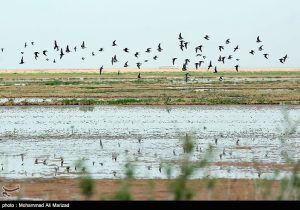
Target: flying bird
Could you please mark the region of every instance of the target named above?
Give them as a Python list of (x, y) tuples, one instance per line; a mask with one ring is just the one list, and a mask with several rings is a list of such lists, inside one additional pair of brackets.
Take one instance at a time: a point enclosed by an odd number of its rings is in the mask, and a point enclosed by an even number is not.
[(231, 43), (229, 38), (228, 40), (227, 38), (226, 43), (226, 44), (230, 44)]
[(157, 60), (158, 56), (156, 55), (152, 58), (155, 60)]
[(129, 61), (125, 62), (124, 66), (125, 68), (128, 67), (128, 62)]
[(161, 43), (159, 43), (158, 47), (157, 51), (158, 49), (158, 52), (160, 52), (164, 49), (161, 48)]
[(117, 46), (116, 41), (115, 39), (112, 44), (112, 46)]
[(180, 40), (183, 40), (182, 34), (180, 32), (179, 37), (178, 39)]
[(84, 40), (82, 44), (81, 43), (81, 48), (84, 49), (86, 48)]
[(218, 73), (217, 68), (217, 66), (214, 67), (214, 72), (212, 73)]
[(258, 35), (256, 42), (258, 43), (262, 42), (260, 39), (260, 37)]
[(268, 59), (269, 54), (265, 53), (267, 54), (263, 54), (266, 59)]
[(177, 58), (172, 58), (173, 67), (175, 64), (175, 60), (176, 62)]
[(151, 52), (151, 48), (146, 48), (148, 49), (144, 52), (149, 53)]
[(138, 58), (139, 54), (139, 52), (136, 52), (134, 56)]
[(63, 49), (61, 47), (60, 55), (60, 59), (62, 59), (63, 55), (64, 57)]
[(209, 40), (210, 39), (209, 35), (205, 35), (204, 39)]
[(45, 50), (43, 51), (43, 55), (47, 56), (47, 52), (49, 51)]
[(255, 51), (253, 50), (252, 49), (249, 53), (253, 55), (254, 55)]
[(39, 52), (34, 52), (35, 58), (35, 60), (37, 60)]
[(59, 51), (59, 47), (56, 40), (54, 42), (54, 50), (55, 48), (58, 52)]
[(212, 66), (213, 68), (212, 64), (212, 61), (211, 60), (208, 67), (208, 71)]
[(234, 48), (234, 52), (235, 52), (239, 49), (239, 45), (238, 45)]
[(129, 53), (129, 49), (128, 48), (124, 48), (123, 51), (127, 53)]
[(102, 75), (103, 67), (103, 65), (102, 65), (99, 70), (99, 74)]
[(188, 46), (189, 42), (184, 42), (184, 46), (187, 50), (187, 44)]
[(202, 49), (203, 45), (199, 45), (201, 46), (197, 46), (195, 49), (196, 53), (198, 52), (198, 49), (201, 53), (202, 51)]
[(236, 65), (235, 68), (238, 73), (239, 67), (239, 65)]
[(67, 44), (66, 51), (64, 52), (69, 53), (71, 52), (68, 45)]
[(19, 64), (24, 64), (23, 55)]
[(182, 69), (182, 71), (186, 71), (187, 69), (187, 65), (188, 64), (184, 63)]
[(200, 68), (203, 62), (204, 64), (204, 61), (199, 61), (199, 66)]
[(141, 63), (137, 63), (138, 70), (139, 68), (140, 70), (140, 68), (142, 64)]
[(263, 50), (263, 46), (262, 44), (259, 48), (259, 51), (262, 51)]
[(220, 51), (224, 50), (224, 46), (219, 46), (219, 51), (222, 52)]

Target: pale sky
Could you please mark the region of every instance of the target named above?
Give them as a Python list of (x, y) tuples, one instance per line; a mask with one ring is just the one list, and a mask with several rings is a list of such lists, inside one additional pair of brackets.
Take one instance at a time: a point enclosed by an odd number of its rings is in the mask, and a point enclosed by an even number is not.
[[(240, 67), (300, 67), (300, 54), (297, 50), (300, 46), (300, 0), (294, 0), (225, 0), (147, 0), (25, 0), (0, 0), (0, 48), (4, 48), (4, 52), (0, 52), (0, 69), (8, 69), (25, 68), (29, 69), (70, 68), (97, 68), (103, 64), (106, 68), (111, 68), (110, 59), (116, 53), (119, 61), (114, 67), (123, 67), (125, 61), (129, 61), (130, 67), (136, 67), (135, 63), (149, 58), (149, 62), (141, 67), (155, 67), (172, 65), (171, 59), (177, 56), (180, 66), (184, 58), (190, 58), (192, 63), (196, 62), (201, 59), (196, 57), (194, 48), (202, 43), (204, 52), (207, 57), (205, 66), (207, 66), (210, 59), (220, 68), (225, 67), (232, 67), (238, 63), (234, 61), (229, 61), (224, 65), (216, 62), (220, 54), (225, 55), (233, 54), (235, 58), (240, 58)], [(55, 38), (64, 49), (69, 43), (71, 51), (76, 44), (78, 48), (84, 39), (88, 49), (67, 55), (61, 61), (53, 48)], [(188, 50), (181, 52), (179, 48), (178, 35), (180, 31), (185, 40), (190, 42)], [(43, 56), (35, 60), (32, 52), (48, 49), (51, 62), (47, 62)], [(264, 52), (258, 52), (259, 45), (255, 42), (258, 35), (262, 38), (264, 48)], [(218, 45), (225, 45), (226, 38), (231, 38), (231, 44), (225, 46), (225, 51), (219, 54)], [(277, 60), (285, 54), (289, 57), (284, 65)], [(238, 43), (241, 49), (236, 55), (232, 53), (233, 49)], [(163, 52), (159, 54), (156, 50), (158, 43), (162, 43)], [(24, 53), (25, 65), (19, 65), (22, 50)], [(141, 59), (136, 59), (133, 54), (138, 51), (142, 53)], [(155, 51), (149, 55), (143, 52), (149, 47)], [(206, 42), (203, 38), (207, 34), (211, 36), (211, 40)], [(130, 48), (130, 55), (121, 50), (126, 47)], [(248, 54), (252, 48), (257, 52), (255, 56)], [(116, 38), (118, 47), (112, 47), (112, 42)], [(160, 58), (156, 62), (151, 59), (155, 54)], [(268, 61), (263, 57), (263, 53), (270, 54)], [(104, 53), (97, 52), (100, 47), (104, 48)], [(24, 50), (25, 41), (30, 45)], [(31, 41), (35, 41), (35, 46), (30, 46)], [(96, 52), (96, 56), (91, 56), (92, 51)], [(85, 61), (80, 60), (82, 56), (86, 57)], [(54, 58), (59, 62), (51, 63)], [(194, 67), (191, 63), (190, 67)]]

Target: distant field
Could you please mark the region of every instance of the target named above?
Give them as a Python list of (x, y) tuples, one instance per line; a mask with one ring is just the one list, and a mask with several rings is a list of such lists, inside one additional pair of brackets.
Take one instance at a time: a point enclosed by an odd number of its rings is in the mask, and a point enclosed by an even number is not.
[[(246, 69), (239, 72), (231, 70), (222, 70), (217, 74), (204, 70), (190, 71), (190, 77), (186, 83), (185, 78), (185, 72), (179, 70), (169, 69), (144, 69), (140, 71), (135, 69), (127, 70), (121, 70), (118, 76), (117, 69), (105, 70), (100, 77), (98, 70), (14, 70), (11, 71), (5, 70), (0, 70), (0, 105), (79, 105), (122, 104), (133, 105), (131, 104), (148, 105), (186, 105), (243, 104), (300, 104), (300, 70), (296, 69)], [(34, 102), (35, 98), (52, 99), (42, 102)], [(16, 97), (25, 99), (18, 102), (14, 101)], [(141, 72), (141, 79), (137, 78), (137, 72)], [(222, 81), (219, 80), (220, 76), (224, 77)]]

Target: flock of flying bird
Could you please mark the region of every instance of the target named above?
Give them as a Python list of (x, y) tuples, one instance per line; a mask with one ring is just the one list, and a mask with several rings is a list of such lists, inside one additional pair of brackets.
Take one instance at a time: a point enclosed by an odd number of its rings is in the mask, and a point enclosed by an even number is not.
[[(59, 52), (59, 60), (63, 59), (66, 55), (71, 53), (75, 53), (80, 50), (86, 50), (87, 48), (84, 40), (78, 49), (77, 45), (71, 48), (74, 48), (71, 50), (69, 45), (65, 46), (59, 46), (57, 41), (55, 39), (54, 43), (53, 50)], [(195, 47), (196, 58), (199, 58), (195, 64), (195, 70), (201, 68), (206, 62), (207, 57), (203, 51), (204, 45), (201, 44)], [(234, 55), (240, 49), (238, 44), (232, 50), (232, 54), (228, 55), (221, 55), (219, 57), (217, 61), (224, 64), (226, 60), (234, 60)], [(187, 50), (190, 42), (184, 40), (181, 32), (178, 37), (180, 50), (183, 51)], [(48, 50), (44, 50), (40, 52), (35, 51), (33, 56), (35, 60), (40, 59), (40, 53), (45, 57), (46, 61), (50, 61), (50, 58), (48, 56)], [(223, 43), (226, 45), (219, 45), (218, 48), (220, 55), (226, 47), (224, 46), (230, 46), (231, 42), (230, 37)], [(257, 51), (261, 52), (265, 50), (264, 49), (259, 35), (256, 39), (257, 47), (256, 45)], [(212, 59), (207, 62), (208, 65), (207, 68), (209, 70), (214, 67), (213, 73), (218, 73), (217, 65), (213, 65)], [(187, 71), (191, 59), (187, 58), (182, 65), (182, 71)], [(118, 62), (117, 56), (116, 54), (111, 57), (111, 66)], [(284, 64), (288, 58), (288, 54), (278, 59), (280, 63)], [(140, 69), (143, 63), (149, 62), (149, 60), (143, 60), (143, 62), (139, 61), (136, 64), (137, 68)], [(161, 53), (163, 50), (161, 43), (159, 43), (157, 47), (157, 53)], [(141, 52), (134, 52), (135, 59), (139, 59)], [(23, 53), (24, 54), (23, 50), (21, 53), (22, 55), (21, 60), (19, 64), (25, 64)], [(154, 50), (150, 47), (143, 52), (149, 54)], [(172, 60), (172, 65), (175, 66), (178, 58), (174, 57)], [(117, 41), (115, 39), (112, 43), (112, 47), (118, 47)], [(205, 34), (204, 41), (210, 41), (210, 36)], [(262, 53), (265, 59), (269, 59), (269, 53)], [(130, 53), (130, 49), (126, 47), (122, 50), (126, 53)], [(249, 54), (254, 55), (256, 54), (256, 50), (252, 49), (249, 52)], [(99, 69), (99, 74), (101, 75), (104, 68), (102, 64)], [(123, 66), (125, 68), (129, 67), (129, 61), (126, 61)], [(150, 59), (156, 60), (160, 57), (156, 54)], [(237, 72), (239, 71), (239, 64), (236, 64), (234, 67)], [(91, 56), (96, 56), (95, 51), (91, 51)], [(23, 48), (27, 48), (29, 46), (26, 41)], [(103, 52), (105, 48), (101, 47), (98, 51)], [(239, 58), (235, 58), (236, 63), (241, 60)], [(55, 63), (58, 61), (54, 58), (51, 62)], [(31, 45), (34, 46), (35, 42), (31, 42)], [(4, 52), (4, 48), (1, 48), (2, 53)], [(82, 60), (85, 60), (85, 57), (81, 57)], [(140, 78), (140, 72), (137, 78)]]

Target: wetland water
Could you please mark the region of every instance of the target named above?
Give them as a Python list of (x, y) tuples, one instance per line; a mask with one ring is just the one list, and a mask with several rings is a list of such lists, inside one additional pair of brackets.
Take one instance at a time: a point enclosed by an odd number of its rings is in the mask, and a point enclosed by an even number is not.
[[(192, 160), (201, 160), (205, 155), (209, 145), (213, 145), (213, 157), (208, 161), (212, 163), (208, 168), (197, 170), (193, 178), (206, 176), (230, 178), (258, 178), (258, 169), (255, 163), (266, 166), (259, 169), (262, 177), (269, 177), (273, 175), (275, 170), (268, 166), (276, 164), (285, 164), (283, 154), (287, 153), (294, 159), (300, 159), (300, 132), (299, 127), (289, 136), (282, 141), (281, 137), (288, 122), (284, 118), (284, 113), (288, 113), (291, 122), (300, 119), (300, 106), (154, 106), (92, 106), (17, 107), (0, 107), (0, 177), (11, 178), (40, 178), (65, 177), (76, 177), (79, 172), (75, 167), (76, 161), (84, 160), (87, 169), (94, 178), (119, 178), (123, 176), (125, 164), (129, 161), (133, 161), (136, 178), (167, 178), (163, 168), (160, 174), (159, 167), (161, 161), (176, 161), (183, 157), (182, 140), (186, 133), (193, 136), (195, 140), (195, 150), (192, 155)], [(178, 175), (178, 165), (173, 162), (171, 165), (173, 169), (172, 177)], [(279, 175), (283, 175), (289, 172), (280, 169)], [(111, 156), (117, 156), (117, 161), (113, 160)], [(99, 145), (101, 140), (103, 147)], [(60, 165), (63, 158), (63, 166)]]

